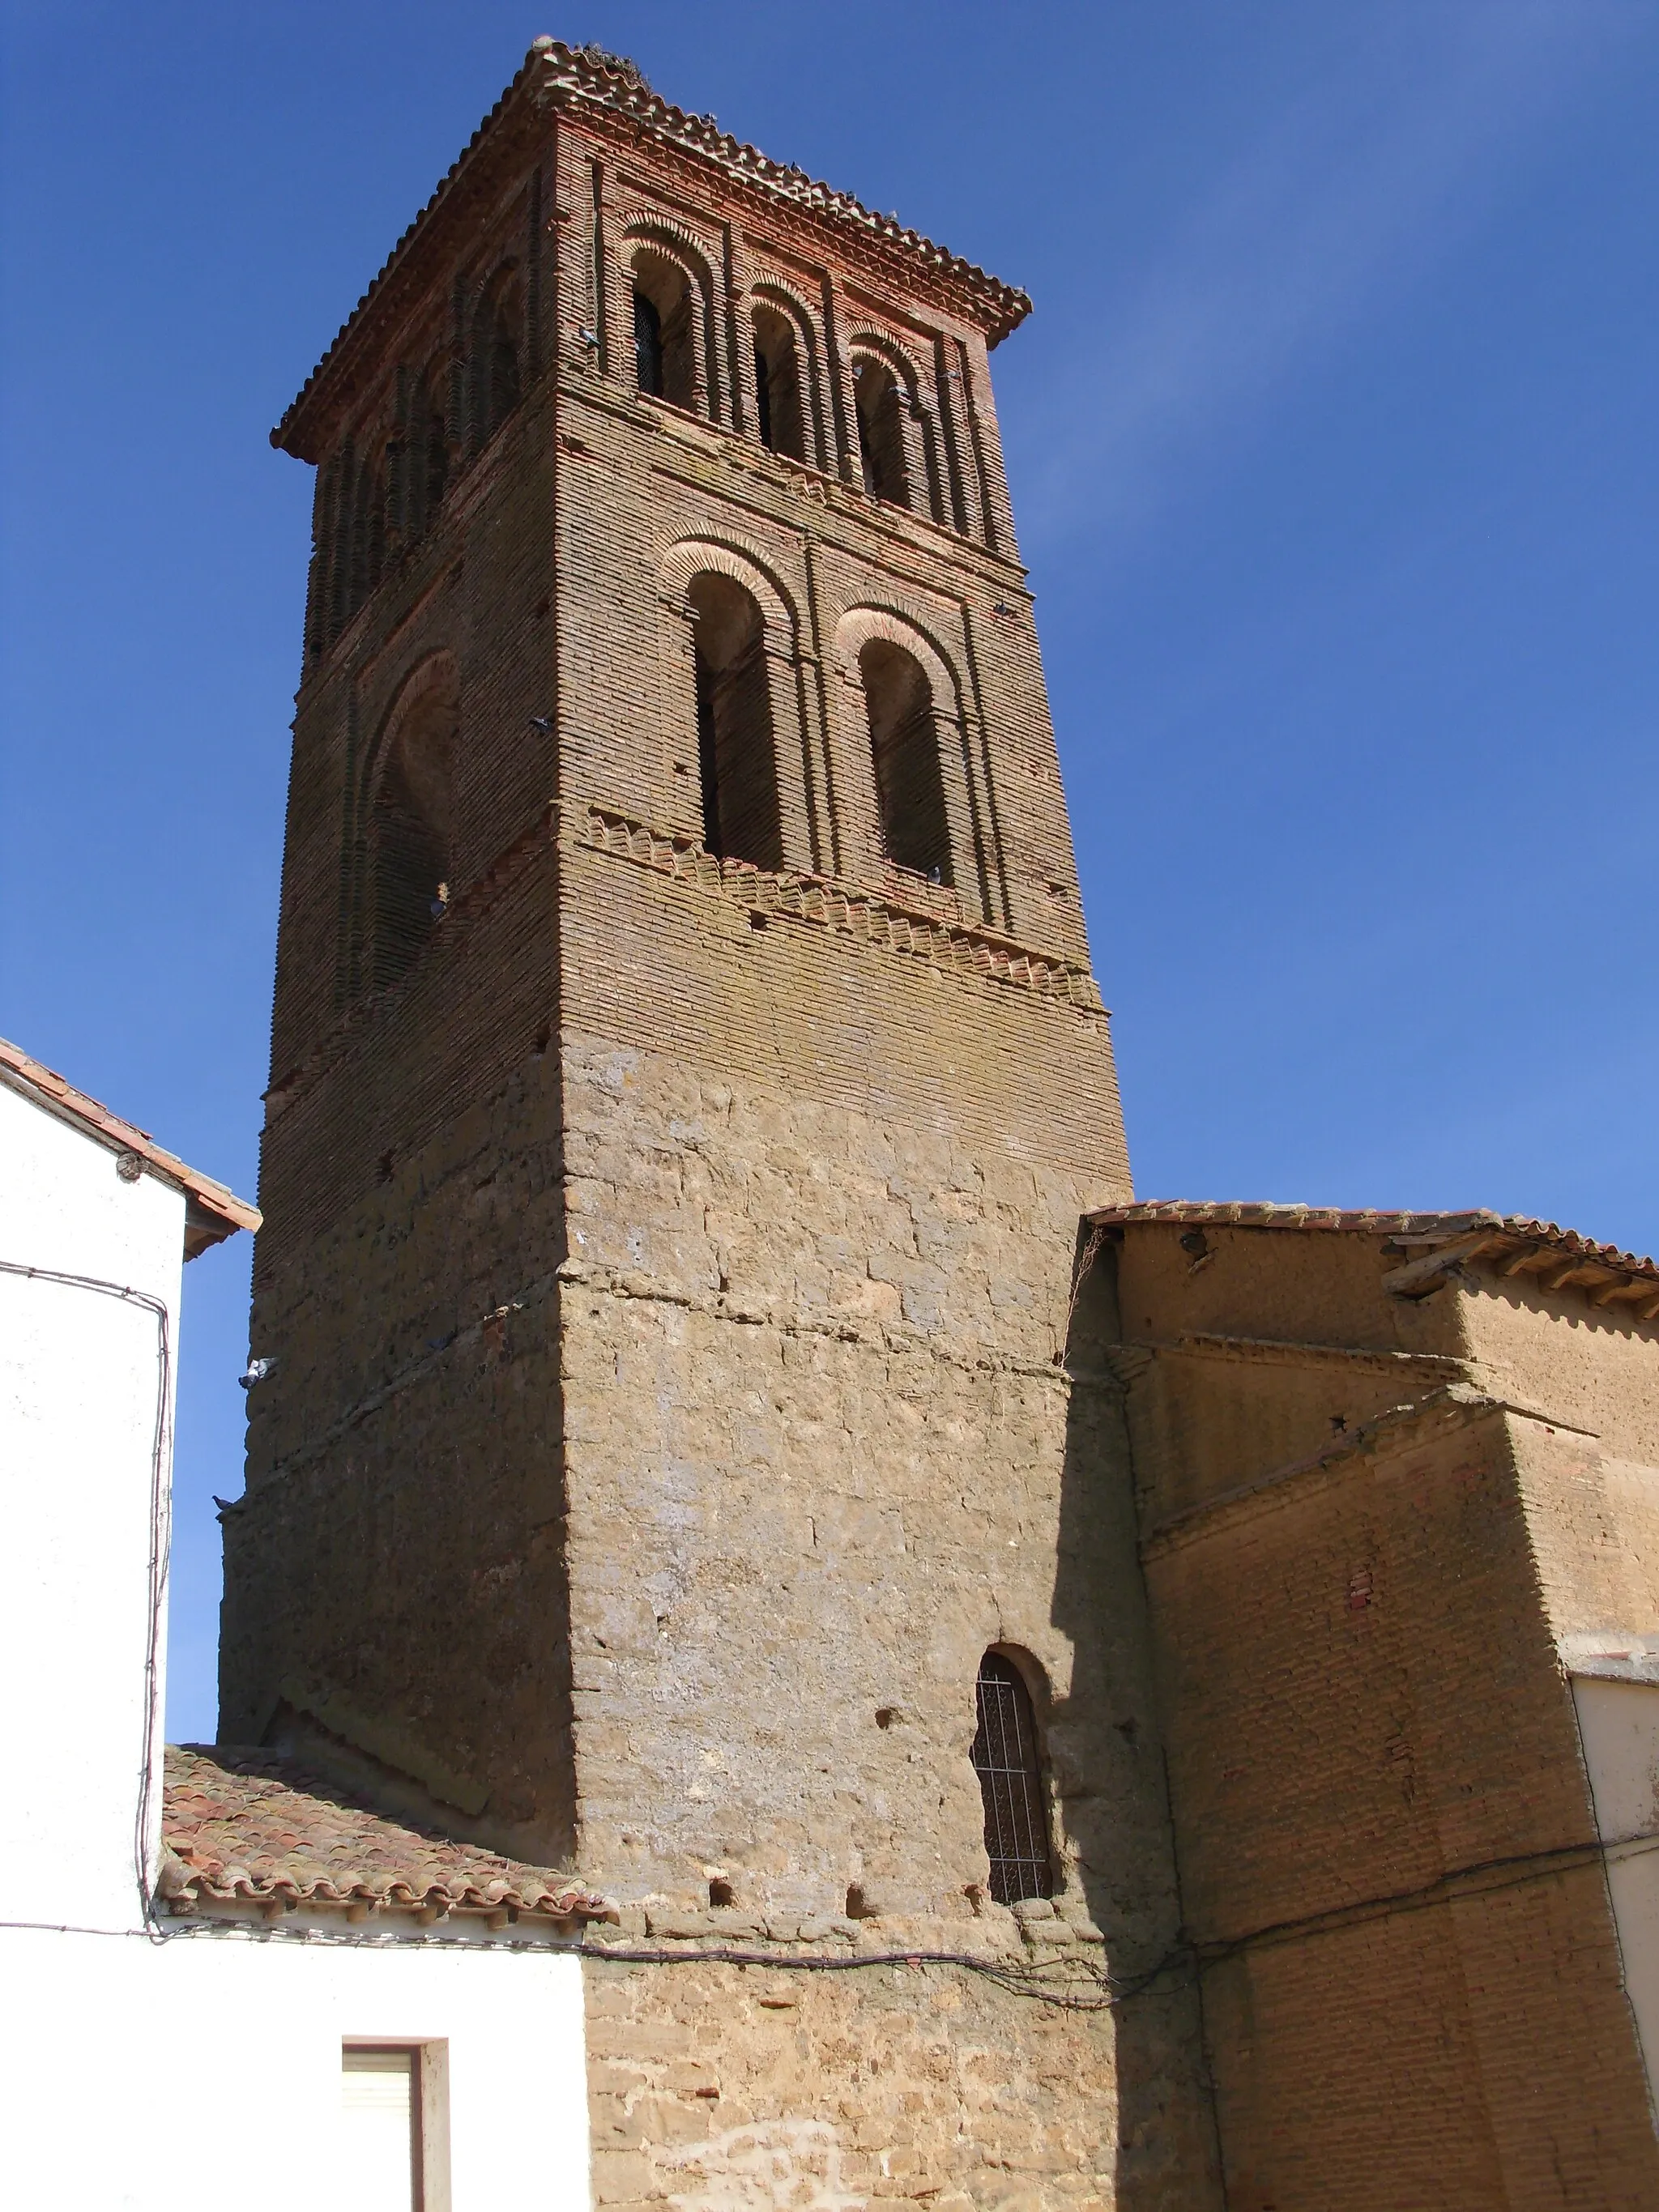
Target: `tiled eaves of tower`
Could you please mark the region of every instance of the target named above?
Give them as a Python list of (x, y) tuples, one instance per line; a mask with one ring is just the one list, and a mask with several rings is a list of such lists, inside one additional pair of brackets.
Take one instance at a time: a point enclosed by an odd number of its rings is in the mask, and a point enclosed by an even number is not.
[(541, 38), (420, 213), (406, 230), (270, 435), (272, 445), (313, 464), (320, 459), (323, 421), (359, 398), (361, 374), (378, 374), (385, 355), (377, 333), (416, 307), (429, 285), (432, 258), (507, 175), (544, 114), (559, 107), (626, 126), (658, 151), (678, 153), (704, 175), (713, 167), (726, 187), (770, 217), (789, 216), (848, 266), (864, 265), (876, 283), (933, 302), (981, 330), (992, 349), (1030, 313), (1028, 295), (856, 199), (721, 132), (711, 118), (688, 114), (654, 94), (632, 64), (594, 48), (578, 49)]
[(1338, 1209), (1267, 1202), (1148, 1200), (1103, 1207), (1087, 1218), (1103, 1231), (1163, 1222), (1195, 1230), (1207, 1226), (1279, 1229), (1371, 1235), (1384, 1239), (1384, 1252), (1401, 1262), (1382, 1285), (1401, 1297), (1424, 1297), (1464, 1266), (1485, 1265), (1505, 1279), (1523, 1279), (1552, 1291), (1571, 1286), (1583, 1291), (1592, 1307), (1631, 1310), (1644, 1322), (1659, 1318), (1659, 1263), (1552, 1223), (1481, 1209), (1437, 1212)]

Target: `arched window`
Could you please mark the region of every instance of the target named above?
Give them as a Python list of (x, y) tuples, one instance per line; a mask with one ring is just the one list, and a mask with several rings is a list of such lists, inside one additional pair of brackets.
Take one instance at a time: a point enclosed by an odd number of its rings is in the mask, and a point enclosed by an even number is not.
[(660, 314), (653, 299), (644, 291), (636, 288), (634, 293), (635, 342), (637, 385), (641, 392), (657, 398), (663, 397), (663, 356)]
[(520, 387), (520, 364), (521, 318), (516, 273), (509, 270), (498, 275), (480, 297), (473, 316), (468, 364), (470, 395), (469, 428), (471, 446), (476, 451), (484, 446), (518, 403)]
[(905, 507), (913, 504), (907, 466), (902, 410), (908, 398), (891, 368), (872, 356), (854, 360), (854, 393), (858, 432), (865, 489), (873, 496)]
[(775, 870), (783, 866), (778, 784), (761, 612), (750, 593), (725, 574), (708, 571), (693, 577), (686, 596), (696, 615), (695, 676), (705, 845), (710, 852)]
[(636, 370), (639, 390), (691, 411), (699, 409), (699, 291), (686, 270), (666, 255), (647, 247), (636, 251), (633, 262)]
[(1054, 1893), (1054, 1874), (1048, 1843), (1048, 1826), (1032, 1699), (1015, 1664), (1000, 1654), (988, 1650), (981, 1662), (976, 1687), (978, 1725), (971, 1752), (983, 1799), (985, 1842), (990, 1865), (990, 1890), (994, 1899), (1005, 1905)]
[(884, 848), (890, 861), (946, 886), (953, 883), (950, 837), (933, 695), (927, 674), (915, 656), (885, 639), (872, 638), (858, 655), (868, 714)]
[(371, 810), (370, 857), (372, 884), (372, 982), (376, 988), (394, 981), (412, 965), (445, 910), (451, 866), (452, 783), (458, 712), (453, 678), (424, 689), (391, 730), (380, 764)]
[(789, 318), (775, 308), (762, 306), (756, 309), (753, 325), (758, 428), (761, 441), (772, 450), (804, 463), (807, 458), (803, 420), (800, 356), (794, 326)]

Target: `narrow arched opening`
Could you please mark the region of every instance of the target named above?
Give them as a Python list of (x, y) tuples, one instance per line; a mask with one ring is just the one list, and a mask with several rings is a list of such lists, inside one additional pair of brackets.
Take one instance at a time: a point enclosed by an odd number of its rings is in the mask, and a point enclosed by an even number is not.
[(782, 867), (781, 830), (777, 772), (762, 614), (752, 595), (732, 579), (712, 570), (693, 577), (686, 596), (696, 619), (694, 658), (704, 842), (710, 852), (772, 870)]
[(801, 354), (793, 322), (778, 309), (763, 305), (755, 309), (753, 331), (758, 433), (762, 442), (774, 451), (803, 463), (807, 459), (802, 409)]
[(501, 273), (480, 296), (474, 312), (468, 356), (469, 433), (471, 449), (477, 450), (487, 443), (517, 404), (520, 395), (521, 314), (520, 289), (515, 270)]
[(868, 640), (858, 655), (867, 709), (884, 851), (892, 863), (945, 886), (953, 883), (950, 836), (933, 693), (927, 673), (914, 655), (884, 638)]
[(452, 866), (453, 778), (458, 714), (453, 680), (427, 689), (395, 722), (383, 749), (371, 807), (370, 860), (372, 886), (372, 982), (377, 988), (396, 981), (414, 963), (445, 911)]
[(1047, 1807), (1035, 1712), (1029, 1688), (1016, 1665), (1001, 1653), (989, 1650), (981, 1661), (976, 1686), (977, 1728), (970, 1753), (983, 1801), (985, 1845), (989, 1861), (991, 1896), (1003, 1905), (1054, 1894), (1054, 1883)]
[(652, 248), (641, 248), (634, 254), (632, 267), (637, 385), (640, 391), (693, 412), (698, 409), (700, 391), (698, 328), (701, 294), (686, 269), (666, 255)]
[(447, 368), (441, 360), (431, 364), (410, 392), (403, 452), (404, 489), (404, 542), (410, 546), (420, 541), (434, 521), (447, 494), (449, 467)]
[(872, 356), (856, 357), (854, 370), (854, 402), (864, 488), (872, 496), (907, 507), (912, 504), (906, 456), (902, 411), (908, 398), (891, 368)]

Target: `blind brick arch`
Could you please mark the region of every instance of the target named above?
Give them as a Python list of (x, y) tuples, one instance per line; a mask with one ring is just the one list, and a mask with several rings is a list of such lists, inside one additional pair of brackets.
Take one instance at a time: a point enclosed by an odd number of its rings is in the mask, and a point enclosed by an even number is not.
[(459, 712), (459, 676), (453, 655), (441, 651), (426, 657), (405, 678), (386, 716), (366, 768), (356, 814), (361, 827), (353, 856), (358, 887), (352, 902), (354, 945), (350, 969), (356, 988), (374, 989), (394, 982), (416, 963), (437, 923), (440, 885), (447, 885), (453, 865), (453, 783)]

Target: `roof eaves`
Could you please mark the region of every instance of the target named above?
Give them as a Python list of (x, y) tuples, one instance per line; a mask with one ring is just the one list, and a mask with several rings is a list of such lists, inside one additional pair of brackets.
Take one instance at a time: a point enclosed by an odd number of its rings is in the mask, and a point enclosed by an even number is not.
[(899, 250), (917, 256), (981, 299), (987, 308), (986, 342), (993, 349), (1032, 311), (1030, 296), (890, 216), (869, 210), (853, 195), (809, 177), (799, 166), (777, 163), (756, 148), (720, 131), (714, 118), (682, 112), (653, 92), (634, 64), (593, 46), (575, 49), (545, 36), (534, 41), (520, 68), (386, 258), (270, 436), (272, 446), (307, 459), (292, 442), (302, 412), (350, 335), (416, 240), (431, 223), (482, 143), (534, 74), (553, 95), (605, 106), (787, 201), (860, 228)]
[(1348, 1232), (1381, 1237), (1397, 1254), (1419, 1255), (1388, 1281), (1400, 1295), (1421, 1295), (1462, 1262), (1480, 1257), (1498, 1260), (1505, 1277), (1532, 1275), (1547, 1290), (1575, 1282), (1588, 1291), (1594, 1304), (1643, 1299), (1642, 1318), (1659, 1317), (1659, 1262), (1546, 1221), (1484, 1209), (1439, 1212), (1321, 1208), (1292, 1203), (1164, 1200), (1137, 1202), (1100, 1208), (1086, 1217), (1094, 1226), (1121, 1229), (1163, 1223), (1190, 1227), (1210, 1225)]
[(185, 1257), (191, 1258), (241, 1229), (258, 1231), (262, 1218), (258, 1208), (236, 1196), (228, 1187), (200, 1173), (159, 1145), (148, 1133), (125, 1120), (9, 1042), (0, 1037), (0, 1082), (33, 1098), (37, 1103), (118, 1154), (131, 1153), (159, 1180), (180, 1192), (186, 1200)]
[(167, 1746), (163, 1771), (162, 1852), (155, 1897), (174, 1914), (210, 1908), (275, 1920), (296, 1909), (341, 1915), (356, 1923), (374, 1915), (401, 1916), (424, 1929), (453, 1914), (483, 1918), (492, 1929), (526, 1919), (546, 1924), (617, 1920), (619, 1907), (576, 1880), (377, 1811), (362, 1796), (280, 1754), (260, 1747)]

